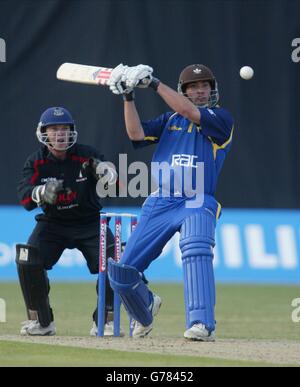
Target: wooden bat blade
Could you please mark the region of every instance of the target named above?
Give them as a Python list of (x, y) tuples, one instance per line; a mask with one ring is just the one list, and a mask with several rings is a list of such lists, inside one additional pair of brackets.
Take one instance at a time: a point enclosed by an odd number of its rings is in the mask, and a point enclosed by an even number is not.
[(96, 85), (103, 85), (103, 86), (107, 85), (111, 73), (113, 69), (109, 68), (93, 66), (71, 63), (63, 63), (59, 68), (56, 75), (57, 79), (72, 82), (85, 84)]

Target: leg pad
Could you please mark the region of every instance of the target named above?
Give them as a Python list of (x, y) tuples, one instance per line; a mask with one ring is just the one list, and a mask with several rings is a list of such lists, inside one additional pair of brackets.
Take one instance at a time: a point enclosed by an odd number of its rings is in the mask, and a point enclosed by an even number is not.
[(153, 318), (150, 308), (153, 301), (153, 296), (144, 282), (140, 273), (134, 267), (118, 263), (116, 263), (113, 259), (109, 259), (108, 266), (108, 276), (112, 289), (119, 294), (128, 313), (131, 317), (139, 322), (144, 326), (151, 325)]
[(53, 320), (53, 314), (49, 304), (49, 300), (48, 296), (50, 289), (47, 273), (43, 267), (43, 263), (40, 258), (39, 251), (34, 246), (18, 244), (16, 247), (16, 262), (19, 279), (23, 295), (28, 313), (32, 313), (32, 311), (36, 311), (40, 325), (43, 327), (48, 327)]
[(205, 325), (207, 330), (211, 331), (215, 330), (215, 319), (214, 315), (215, 301), (215, 286), (213, 266), (213, 253), (215, 225), (215, 218), (207, 211), (203, 210), (186, 219), (181, 231), (180, 247), (182, 252), (182, 256), (184, 277), (184, 284), (187, 328), (191, 328), (195, 323), (201, 323)]

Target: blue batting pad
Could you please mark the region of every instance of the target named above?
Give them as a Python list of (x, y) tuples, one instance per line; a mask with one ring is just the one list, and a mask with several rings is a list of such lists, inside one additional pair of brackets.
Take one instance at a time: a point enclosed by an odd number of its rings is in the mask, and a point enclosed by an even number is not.
[(128, 313), (132, 318), (140, 322), (143, 326), (147, 326), (151, 324), (153, 320), (153, 316), (149, 308), (153, 301), (153, 296), (143, 281), (140, 273), (134, 267), (118, 263), (117, 264), (111, 257), (108, 261), (108, 276), (112, 289), (119, 294)]
[(187, 218), (182, 226), (181, 233), (180, 247), (182, 252), (182, 256), (184, 276), (184, 284), (187, 328), (189, 328), (196, 323), (203, 323), (209, 331), (215, 331), (215, 319), (214, 315), (215, 301), (215, 285), (213, 267), (213, 254), (215, 226), (215, 217), (209, 211), (203, 210)]

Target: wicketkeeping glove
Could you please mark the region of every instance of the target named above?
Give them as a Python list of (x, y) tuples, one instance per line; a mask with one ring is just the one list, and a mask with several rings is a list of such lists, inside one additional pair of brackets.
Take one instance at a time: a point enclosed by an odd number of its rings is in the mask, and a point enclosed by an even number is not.
[(32, 194), (32, 200), (38, 204), (38, 206), (40, 206), (46, 203), (47, 204), (53, 205), (56, 203), (57, 199), (58, 193), (64, 189), (63, 184), (63, 180), (53, 180), (55, 181), (50, 181), (48, 182), (44, 185), (37, 186), (33, 189)]
[(118, 175), (113, 165), (113, 164), (94, 158), (90, 158), (89, 160), (83, 163), (82, 167), (85, 172), (88, 173), (92, 174), (96, 180), (102, 179), (105, 175), (108, 185), (112, 185), (116, 183), (118, 176)]

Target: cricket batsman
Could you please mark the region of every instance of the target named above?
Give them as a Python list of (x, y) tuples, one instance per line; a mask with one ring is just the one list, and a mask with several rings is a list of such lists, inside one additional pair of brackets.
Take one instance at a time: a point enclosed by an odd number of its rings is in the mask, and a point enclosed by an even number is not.
[[(144, 203), (139, 224), (130, 238), (120, 263), (109, 260), (108, 271), (111, 286), (121, 297), (127, 311), (134, 320), (133, 337), (143, 337), (149, 334), (153, 327), (153, 318), (158, 312), (161, 305), (160, 297), (152, 293), (143, 281), (141, 275), (161, 253), (165, 245), (176, 232), (180, 232), (180, 247), (182, 254), (186, 323), (185, 338), (189, 340), (206, 341), (215, 341), (215, 286), (213, 266), (213, 250), (215, 243), (215, 232), (216, 222), (220, 214), (221, 207), (214, 197), (217, 181), (225, 158), (231, 146), (233, 130), (233, 120), (229, 112), (217, 105), (219, 98), (217, 82), (211, 70), (206, 66), (199, 64), (188, 65), (180, 74), (177, 93), (152, 75), (153, 69), (146, 65), (130, 67), (121, 64), (113, 70), (109, 83), (112, 93), (123, 95), (126, 130), (135, 147), (157, 144), (152, 162), (170, 166), (170, 174), (159, 174), (152, 177), (157, 180), (158, 190), (150, 195)], [(147, 122), (142, 122), (136, 109), (134, 87), (151, 87), (168, 105), (171, 111)], [(185, 184), (184, 191), (178, 182)]]
[[(37, 223), (27, 243), (17, 245), (16, 261), (19, 278), (28, 316), (21, 329), (21, 335), (43, 336), (56, 334), (56, 328), (52, 309), (50, 305), (49, 297), (50, 287), (47, 272), (55, 266), (65, 249), (79, 249), (85, 258), (90, 274), (97, 274), (99, 270), (99, 245), (100, 211), (102, 207), (96, 192), (96, 186), (99, 180), (104, 178), (109, 185), (115, 184), (117, 179), (116, 172), (97, 150), (87, 145), (77, 144), (77, 132), (73, 118), (67, 109), (60, 107), (51, 107), (42, 114), (36, 132), (38, 140), (42, 145), (39, 150), (29, 156), (24, 166), (22, 177), (18, 187), (18, 193), (22, 204), (26, 210), (30, 211), (38, 207), (42, 208), (42, 213), (36, 216)], [(113, 292), (108, 284), (106, 294), (106, 322), (104, 332), (105, 336), (113, 336)], [(107, 256), (113, 256), (114, 246), (114, 236), (108, 227), (107, 244)], [(95, 337), (97, 333), (97, 320), (98, 314), (96, 309), (93, 315), (93, 324), (90, 334)], [(69, 300), (74, 303), (76, 309), (76, 300)]]

